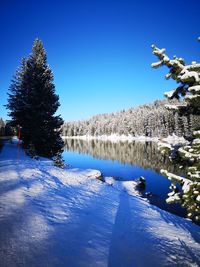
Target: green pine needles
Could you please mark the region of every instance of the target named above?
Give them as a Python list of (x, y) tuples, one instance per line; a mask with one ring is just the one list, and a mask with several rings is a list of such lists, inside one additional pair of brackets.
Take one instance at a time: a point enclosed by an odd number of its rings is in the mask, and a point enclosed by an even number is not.
[[(167, 201), (169, 203), (180, 203), (187, 211), (187, 216), (193, 220), (200, 222), (200, 125), (193, 133), (193, 137), (189, 144), (178, 148), (176, 152), (176, 156), (183, 165), (187, 166), (187, 177), (181, 177), (165, 170), (161, 170), (162, 174), (168, 177), (172, 182), (171, 188), (172, 192), (169, 193)], [(152, 44), (153, 54), (160, 60), (157, 62), (152, 64), (153, 69), (162, 66), (167, 66), (170, 72), (166, 75), (166, 79), (172, 78), (179, 84), (177, 88), (169, 92), (165, 93), (165, 95), (169, 100), (174, 98), (179, 99), (179, 104), (167, 105), (167, 108), (182, 115), (188, 114), (189, 115), (200, 115), (200, 64), (195, 61), (188, 65), (187, 66), (183, 58), (179, 58), (175, 56), (171, 60), (165, 53), (165, 49), (160, 49), (153, 45)], [(160, 148), (164, 151), (169, 151), (174, 154), (175, 148), (169, 145), (161, 144)], [(178, 184), (181, 186), (181, 190), (179, 189)]]
[(53, 74), (47, 63), (47, 56), (41, 40), (37, 39), (33, 42), (32, 53), (26, 58), (22, 59), (20, 67), (16, 72), (11, 84), (8, 96), (8, 103), (6, 106), (9, 111), (9, 116), (11, 117), (13, 126), (21, 128), (21, 137), (24, 147), (28, 149), (31, 145), (32, 148), (38, 156), (43, 156), (51, 158), (55, 156), (62, 150), (63, 142), (60, 135), (60, 131), (63, 121), (61, 117), (54, 115), (59, 106), (59, 98), (55, 91), (55, 87), (53, 83)]

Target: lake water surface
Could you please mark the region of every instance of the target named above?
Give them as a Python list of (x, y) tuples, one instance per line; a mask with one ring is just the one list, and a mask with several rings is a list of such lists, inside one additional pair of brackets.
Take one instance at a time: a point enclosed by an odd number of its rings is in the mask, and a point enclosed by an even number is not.
[(160, 175), (160, 169), (166, 169), (177, 174), (184, 174), (180, 172), (179, 166), (172, 164), (167, 156), (160, 153), (157, 147), (157, 143), (153, 142), (116, 142), (96, 140), (66, 139), (65, 142), (65, 150), (63, 154), (65, 162), (71, 166), (85, 169), (90, 168), (100, 170), (104, 176), (111, 176), (121, 180), (135, 180), (142, 176), (144, 176), (146, 180), (146, 187), (143, 196), (147, 193), (151, 193), (148, 198), (151, 203), (164, 209), (181, 216), (185, 216), (185, 211), (177, 204), (168, 205), (165, 201), (169, 192), (170, 181), (167, 178)]

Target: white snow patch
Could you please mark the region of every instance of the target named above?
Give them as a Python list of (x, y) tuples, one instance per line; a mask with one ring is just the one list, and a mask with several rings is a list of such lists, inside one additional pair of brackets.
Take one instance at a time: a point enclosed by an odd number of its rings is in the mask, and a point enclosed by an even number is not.
[(137, 189), (136, 190), (137, 183), (134, 181), (118, 181), (116, 180), (112, 177), (106, 177), (104, 178), (105, 182), (106, 183), (110, 185), (114, 188), (120, 191), (123, 191), (129, 194), (130, 195), (135, 196), (139, 196), (139, 193)]
[(77, 136), (62, 136), (63, 139), (74, 139), (91, 140), (95, 140), (95, 139), (103, 141), (110, 141), (114, 142), (125, 141), (133, 142), (131, 141), (142, 141), (140, 142), (147, 141), (157, 141), (160, 139), (156, 137), (138, 136), (127, 135), (123, 135), (111, 134), (113, 135), (109, 135), (93, 136), (89, 135)]
[(173, 135), (169, 135), (168, 137), (162, 139), (162, 141), (172, 145), (186, 145), (190, 143), (182, 136), (180, 137), (174, 134)]
[[(55, 167), (47, 160), (38, 161), (29, 158), (20, 150), (21, 157), (18, 161), (16, 143), (7, 142), (0, 154), (0, 194), (0, 249), (1, 267), (7, 266), (11, 267), (18, 266), (79, 266), (83, 267), (122, 266), (198, 266), (200, 262), (200, 242), (199, 227), (190, 221), (161, 210), (136, 196), (133, 182), (119, 182), (106, 177), (106, 184), (94, 178), (96, 171), (87, 171), (71, 169), (60, 169)], [(108, 183), (114, 185), (109, 187)]]

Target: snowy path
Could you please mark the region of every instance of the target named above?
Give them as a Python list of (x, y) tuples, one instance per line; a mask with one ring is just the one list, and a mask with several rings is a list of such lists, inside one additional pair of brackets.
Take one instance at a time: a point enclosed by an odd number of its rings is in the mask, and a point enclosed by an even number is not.
[(137, 197), (129, 196), (126, 192), (117, 190), (107, 184), (92, 178), (88, 178), (80, 172), (71, 170), (62, 170), (52, 166), (50, 162), (30, 160), (21, 150), (20, 161), (17, 160), (17, 149), (16, 144), (7, 142), (0, 155), (0, 267), (22, 266), (31, 267), (43, 267), (47, 266), (56, 267), (90, 267), (107, 266), (111, 267), (176, 266), (200, 266), (200, 227), (183, 218), (178, 217), (151, 205)]

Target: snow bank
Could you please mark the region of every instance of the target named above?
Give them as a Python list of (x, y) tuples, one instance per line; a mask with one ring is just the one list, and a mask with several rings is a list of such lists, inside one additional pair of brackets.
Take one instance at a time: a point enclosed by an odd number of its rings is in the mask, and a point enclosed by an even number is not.
[(165, 138), (151, 137), (143, 136), (121, 135), (114, 134), (110, 135), (92, 136), (91, 135), (75, 136), (62, 136), (63, 139), (76, 139), (89, 140), (93, 140), (110, 141), (114, 142), (123, 141), (130, 141), (128, 142), (137, 141), (144, 142), (151, 141), (158, 142), (161, 140), (169, 144), (176, 145), (183, 145), (188, 144), (188, 141), (183, 137), (179, 137), (174, 134), (169, 136)]
[(109, 178), (106, 179), (107, 183), (103, 183), (94, 177), (99, 172), (74, 169), (60, 169), (54, 166), (47, 160), (35, 160), (28, 158), (21, 149), (19, 157), (16, 143), (7, 142), (0, 153), (0, 251), (1, 267), (27, 266), (48, 267), (65, 266), (75, 267), (134, 266), (148, 267), (165, 266), (200, 266), (200, 228), (188, 220), (176, 216), (151, 205), (139, 197), (131, 196), (124, 191), (132, 192), (133, 184), (128, 182), (118, 183)]
[(112, 177), (105, 177), (104, 179), (105, 183), (106, 183), (119, 191), (121, 191), (125, 192), (130, 195), (133, 196), (140, 196), (139, 191), (135, 188), (137, 187), (137, 183), (134, 181), (118, 181), (116, 180)]
[(183, 137), (179, 137), (174, 134), (173, 135), (169, 135), (167, 138), (163, 138), (162, 141), (172, 145), (186, 145), (190, 143), (182, 136)]
[(111, 134), (113, 135), (109, 135), (93, 136), (89, 135), (77, 136), (62, 136), (63, 139), (74, 139), (91, 140), (95, 140), (93, 139), (104, 141), (110, 141), (114, 142), (123, 141), (130, 141), (128, 142), (137, 141), (157, 141), (160, 139), (156, 137), (136, 136), (128, 135), (123, 135)]
[(91, 169), (87, 169), (83, 170), (78, 168), (69, 168), (71, 169), (67, 169), (71, 172), (73, 172), (78, 175), (80, 174), (86, 176), (87, 178), (91, 178), (100, 179), (102, 176), (101, 172), (98, 170)]
[(158, 142), (158, 147), (160, 151), (164, 154), (165, 152), (165, 150), (172, 151), (174, 148), (174, 146), (182, 146), (187, 145), (190, 143), (183, 137), (179, 137), (174, 134), (167, 137), (168, 138), (163, 138), (162, 140)]

